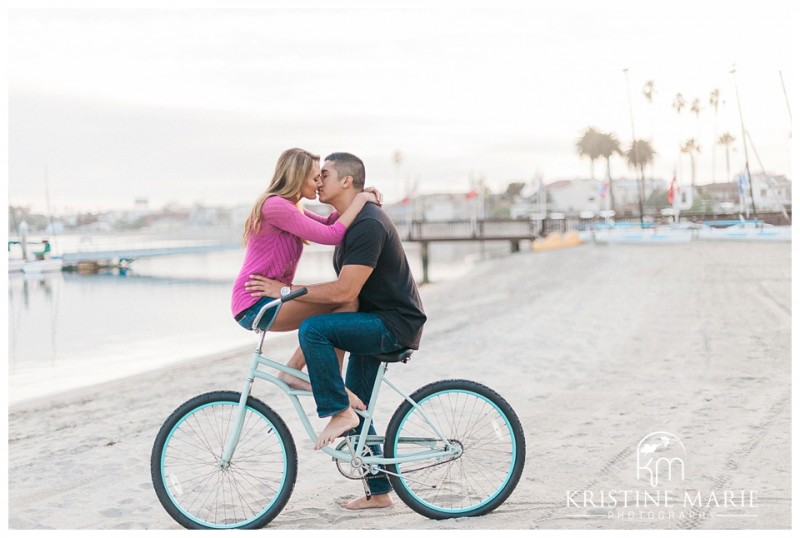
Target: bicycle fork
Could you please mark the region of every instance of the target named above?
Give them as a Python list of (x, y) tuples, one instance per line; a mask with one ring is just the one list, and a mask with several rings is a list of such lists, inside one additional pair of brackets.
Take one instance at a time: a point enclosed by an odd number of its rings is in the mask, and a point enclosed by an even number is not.
[(218, 465), (222, 469), (228, 468), (239, 440), (243, 426), (246, 408), (246, 403), (250, 393), (255, 377), (255, 373), (258, 367), (258, 353), (255, 353), (252, 361), (250, 370), (241, 392), (240, 400), (237, 407), (236, 416), (233, 424), (233, 428), (228, 438), (223, 452)]

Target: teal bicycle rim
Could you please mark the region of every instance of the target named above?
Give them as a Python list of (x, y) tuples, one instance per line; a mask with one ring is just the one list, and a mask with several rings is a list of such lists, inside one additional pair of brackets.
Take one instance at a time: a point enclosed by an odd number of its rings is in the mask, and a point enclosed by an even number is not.
[[(255, 514), (245, 520), (226, 525), (214, 523), (200, 519), (185, 509), (182, 503), (175, 498), (170, 484), (166, 483), (167, 477), (165, 466), (166, 452), (174, 435), (187, 420), (209, 407), (223, 405), (232, 407), (232, 417), (235, 416), (235, 412), (238, 407), (238, 402), (217, 401), (205, 404), (196, 408), (182, 417), (178, 423), (172, 428), (165, 441), (160, 460), (161, 476), (164, 481), (164, 488), (172, 503), (185, 517), (200, 525), (217, 529), (229, 529), (243, 527), (263, 516), (275, 503), (284, 487), (288, 472), (288, 459), (284, 442), (280, 435), (274, 435), (280, 447), (280, 453), (283, 463), (282, 474), (279, 486), (276, 489), (276, 493), (269, 503)], [(276, 431), (275, 425), (261, 413), (248, 405), (245, 410), (254, 415), (266, 425), (270, 432)], [(227, 436), (222, 436), (223, 443)], [(219, 449), (221, 453), (223, 447), (220, 445)], [(235, 454), (233, 462), (237, 459)]]

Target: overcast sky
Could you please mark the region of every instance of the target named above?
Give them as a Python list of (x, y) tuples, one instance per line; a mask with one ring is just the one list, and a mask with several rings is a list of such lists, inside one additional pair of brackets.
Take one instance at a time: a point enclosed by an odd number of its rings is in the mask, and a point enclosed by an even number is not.
[[(691, 181), (688, 157), (679, 158), (679, 143), (693, 136), (702, 146), (696, 169), (699, 184), (727, 178), (724, 150), (713, 143), (714, 134), (730, 131), (736, 138), (731, 162), (732, 176), (744, 163), (732, 67), (735, 63), (744, 121), (766, 171), (791, 176), (790, 119), (779, 72), (791, 97), (793, 93), (790, 2), (766, 0), (755, 3), (683, 1), (658, 2), (624, 1), (559, 1), (524, 9), (151, 9), (9, 10), (9, 202), (44, 210), (46, 168), (53, 212), (131, 207), (135, 198), (147, 197), (154, 208), (167, 203), (250, 204), (266, 186), (280, 151), (297, 145), (322, 155), (335, 151), (351, 151), (366, 160), (368, 180), (396, 201), (416, 181), (420, 192), (468, 191), (471, 179), (482, 177), (496, 191), (511, 181), (530, 181), (538, 172), (546, 182), (589, 175), (589, 162), (575, 155), (575, 141), (588, 126), (615, 133), (626, 147), (635, 128), (637, 137), (650, 139), (657, 152), (655, 176), (670, 179), (675, 169), (684, 183)], [(686, 109), (679, 117), (671, 103), (679, 91), (689, 102), (698, 97), (704, 106), (698, 119)], [(633, 175), (621, 159), (614, 159), (611, 173), (616, 177)], [(657, 93), (651, 106), (643, 96), (642, 86), (653, 79)], [(718, 87), (723, 101), (716, 116), (707, 98)], [(633, 116), (632, 124), (624, 68), (628, 68)], [(761, 170), (751, 150), (751, 171)], [(604, 165), (596, 164), (596, 175), (604, 174)]]

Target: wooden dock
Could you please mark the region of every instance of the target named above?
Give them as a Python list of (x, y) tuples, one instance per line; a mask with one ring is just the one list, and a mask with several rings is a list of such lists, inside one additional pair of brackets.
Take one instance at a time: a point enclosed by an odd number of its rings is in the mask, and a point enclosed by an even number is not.
[(399, 224), (398, 229), (404, 241), (420, 243), (423, 274), (422, 283), (428, 283), (429, 246), (431, 242), (490, 241), (508, 241), (511, 246), (511, 252), (519, 252), (521, 241), (531, 241), (542, 235), (541, 221), (513, 219), (491, 219), (487, 220), (418, 221), (413, 221), (408, 224)]

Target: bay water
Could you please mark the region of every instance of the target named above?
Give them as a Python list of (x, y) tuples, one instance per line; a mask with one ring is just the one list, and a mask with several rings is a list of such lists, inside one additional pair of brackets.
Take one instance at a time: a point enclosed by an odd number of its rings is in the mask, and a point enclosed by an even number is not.
[[(61, 272), (33, 276), (20, 273), (8, 274), (9, 405), (160, 368), (184, 361), (240, 350), (246, 357), (257, 342), (254, 334), (241, 328), (233, 319), (230, 310), (231, 287), (244, 257), (243, 248), (197, 254), (175, 255), (134, 260), (127, 271), (114, 269), (92, 274)], [(455, 278), (465, 273), (482, 257), (501, 255), (509, 249), (505, 244), (433, 243), (430, 248), (429, 278), (434, 282)], [(295, 283), (316, 283), (336, 278), (331, 262), (333, 247), (307, 245), (298, 268)], [(423, 278), (419, 244), (407, 242), (404, 246), (417, 282)], [(64, 237), (60, 243), (69, 245), (70, 237)]]

